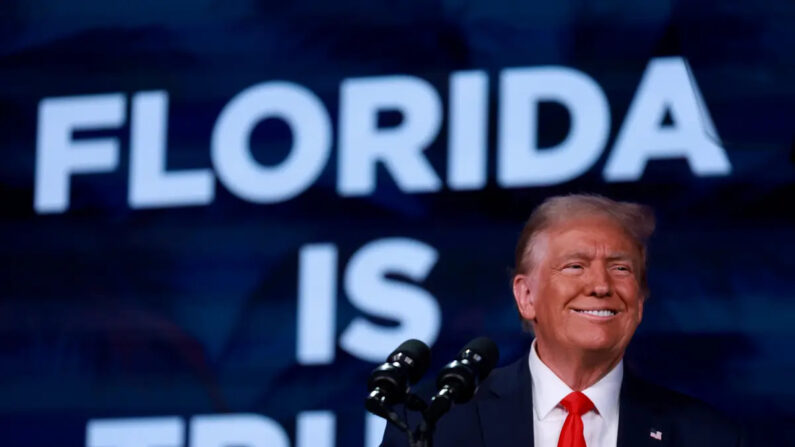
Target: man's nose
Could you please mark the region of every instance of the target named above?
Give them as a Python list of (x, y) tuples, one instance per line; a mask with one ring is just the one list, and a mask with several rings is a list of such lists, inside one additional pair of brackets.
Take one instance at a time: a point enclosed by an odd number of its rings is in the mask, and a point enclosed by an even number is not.
[(598, 297), (609, 297), (612, 293), (612, 286), (609, 275), (606, 268), (597, 267), (592, 269), (589, 281), (589, 288), (588, 295)]

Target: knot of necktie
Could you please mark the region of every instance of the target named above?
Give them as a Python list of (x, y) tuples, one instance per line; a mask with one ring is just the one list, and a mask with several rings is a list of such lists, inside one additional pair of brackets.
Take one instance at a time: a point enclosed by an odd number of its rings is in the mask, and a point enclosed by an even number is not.
[(580, 416), (595, 408), (593, 402), (584, 394), (578, 391), (574, 391), (566, 396), (560, 403), (569, 413), (573, 413)]

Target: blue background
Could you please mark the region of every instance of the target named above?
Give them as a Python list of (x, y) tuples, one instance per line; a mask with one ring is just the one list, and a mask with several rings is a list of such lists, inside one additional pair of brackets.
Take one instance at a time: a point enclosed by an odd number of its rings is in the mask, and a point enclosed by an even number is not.
[[(530, 340), (520, 329), (509, 287), (515, 240), (531, 209), (548, 195), (590, 191), (654, 206), (659, 227), (650, 244), (650, 297), (643, 322), (627, 354), (627, 364), (651, 380), (701, 398), (748, 424), (761, 445), (795, 445), (795, 281), (794, 143), (792, 120), (795, 102), (795, 4), (788, 2), (411, 2), (305, 1), (292, 3), (243, 1), (141, 2), (61, 2), (5, 0), (0, 8), (0, 333), (0, 444), (84, 446), (85, 423), (90, 418), (256, 411), (276, 420), (292, 434), (296, 412), (325, 408), (337, 414), (338, 446), (362, 446), (364, 384), (373, 365), (339, 350), (331, 366), (301, 366), (295, 359), (298, 249), (307, 243), (332, 242), (339, 248), (341, 265), (364, 244), (382, 237), (410, 237), (434, 246), (440, 259), (421, 286), (436, 297), (442, 309), (442, 329), (434, 348), (433, 371), (449, 360), (466, 341), (478, 335), (490, 335), (501, 347), (503, 365), (522, 355)], [(127, 204), (129, 125), (101, 133), (121, 139), (120, 167), (113, 173), (73, 177), (70, 209), (64, 214), (36, 215), (32, 203), (38, 102), (45, 97), (165, 89), (169, 94), (168, 167), (173, 170), (210, 167), (210, 134), (222, 107), (242, 89), (267, 80), (286, 80), (303, 85), (322, 98), (336, 129), (339, 87), (344, 78), (405, 73), (430, 81), (447, 104), (448, 75), (463, 69), (484, 69), (490, 76), (489, 184), (480, 191), (405, 194), (382, 168), (374, 195), (345, 199), (336, 194), (336, 146), (317, 183), (295, 199), (270, 206), (245, 202), (218, 185), (211, 205), (134, 211)], [(582, 70), (597, 81), (610, 101), (611, 135), (602, 157), (587, 173), (570, 182), (550, 187), (500, 189), (495, 180), (497, 77), (503, 67), (561, 65)], [(600, 174), (648, 60), (668, 54), (688, 59), (734, 170), (727, 176), (698, 178), (683, 160), (652, 161), (638, 183), (606, 183)], [(290, 148), (290, 132), (273, 120), (257, 127), (252, 138), (253, 155), (262, 163), (278, 163)], [(552, 145), (566, 134), (567, 113), (551, 106), (541, 109), (540, 142)], [(438, 138), (426, 152), (437, 173), (445, 173), (447, 153), (446, 121)], [(339, 290), (338, 329), (362, 313), (348, 303)]]

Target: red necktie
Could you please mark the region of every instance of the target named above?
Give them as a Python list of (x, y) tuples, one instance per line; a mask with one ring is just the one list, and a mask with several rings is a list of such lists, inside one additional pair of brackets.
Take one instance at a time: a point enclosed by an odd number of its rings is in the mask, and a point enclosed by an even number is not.
[(581, 416), (594, 408), (594, 405), (589, 398), (579, 391), (574, 391), (565, 397), (560, 403), (569, 413), (562, 427), (558, 443), (558, 447), (586, 447), (583, 424)]

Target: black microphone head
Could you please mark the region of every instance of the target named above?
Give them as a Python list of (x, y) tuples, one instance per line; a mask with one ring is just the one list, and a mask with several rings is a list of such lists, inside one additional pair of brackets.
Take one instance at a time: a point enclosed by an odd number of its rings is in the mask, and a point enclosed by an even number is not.
[(424, 342), (415, 339), (411, 339), (404, 342), (393, 351), (386, 360), (389, 362), (398, 362), (408, 366), (408, 379), (411, 384), (418, 382), (427, 370), (430, 365), (431, 357), (431, 350)]
[(468, 359), (476, 369), (478, 374), (479, 380), (485, 379), (498, 362), (499, 358), (499, 350), (497, 346), (492, 340), (487, 337), (479, 337), (469, 342), (458, 354), (458, 359)]
[[(485, 379), (496, 365), (499, 358), (499, 351), (495, 343), (486, 337), (479, 337), (469, 342), (459, 353), (456, 360), (446, 365), (439, 373), (436, 383), (439, 390), (437, 397), (443, 394), (448, 396), (441, 400), (447, 401), (451, 400), (458, 404), (464, 403), (471, 399), (480, 383)], [(443, 409), (444, 405), (438, 404), (435, 408), (433, 404), (432, 418), (437, 417), (447, 410)]]
[(430, 366), (430, 348), (424, 343), (418, 340), (412, 339), (403, 343), (389, 355), (386, 362), (376, 368), (371, 372), (368, 382), (368, 390), (370, 394), (366, 401), (366, 405), (369, 411), (379, 415), (383, 405), (391, 405), (402, 402), (406, 399), (409, 383), (416, 383)]

